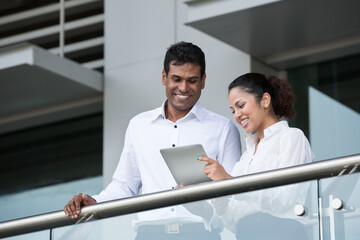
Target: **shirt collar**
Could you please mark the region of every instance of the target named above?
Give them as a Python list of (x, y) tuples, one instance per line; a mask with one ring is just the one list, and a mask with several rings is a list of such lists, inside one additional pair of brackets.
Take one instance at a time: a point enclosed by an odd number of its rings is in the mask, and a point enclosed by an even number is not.
[[(289, 127), (288, 122), (283, 120), (284, 121), (280, 121), (270, 126), (264, 130), (264, 139), (266, 139), (270, 137), (276, 133), (277, 132), (284, 128), (288, 128)], [(259, 142), (259, 138), (258, 133), (256, 133), (246, 138), (245, 140), (247, 147), (248, 148), (249, 148), (255, 145)]]
[[(181, 119), (177, 120), (184, 120), (189, 118), (193, 116), (197, 118), (200, 122), (203, 122), (204, 120), (204, 110), (203, 108), (197, 100), (196, 104), (195, 104), (187, 115)], [(154, 121), (160, 118), (162, 119), (166, 119), (165, 110), (165, 105), (167, 104), (167, 100), (168, 99), (164, 100), (161, 106), (162, 107), (157, 108), (154, 110), (154, 114), (152, 120), (153, 121)]]
[(280, 121), (270, 126), (264, 130), (264, 138), (268, 138), (275, 134), (277, 132), (284, 128), (289, 127), (288, 122), (283, 120), (284, 121)]

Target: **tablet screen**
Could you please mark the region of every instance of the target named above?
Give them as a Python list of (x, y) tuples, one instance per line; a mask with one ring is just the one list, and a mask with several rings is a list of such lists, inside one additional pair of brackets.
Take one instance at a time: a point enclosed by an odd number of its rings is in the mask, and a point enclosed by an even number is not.
[(207, 163), (202, 161), (197, 160), (198, 157), (203, 156), (207, 156), (205, 151), (201, 144), (196, 144), (194, 145), (190, 145), (170, 148), (162, 149), (160, 151), (167, 165), (175, 180), (178, 185), (182, 184), (185, 185), (194, 184), (208, 181), (212, 181), (204, 174), (204, 168)]

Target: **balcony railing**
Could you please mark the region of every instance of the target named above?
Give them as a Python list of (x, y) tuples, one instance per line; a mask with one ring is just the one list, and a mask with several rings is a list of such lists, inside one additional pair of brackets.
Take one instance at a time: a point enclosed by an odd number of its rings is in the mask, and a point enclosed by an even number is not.
[[(13, 220), (0, 223), (0, 237), (6, 237), (64, 226), (70, 225), (95, 219), (102, 219), (164, 207), (187, 203), (230, 195), (249, 192), (264, 189), (331, 177), (349, 175), (360, 171), (360, 155), (354, 155), (345, 157), (312, 163), (304, 165), (276, 170), (223, 180), (187, 186), (182, 188), (150, 194), (146, 194), (128, 198), (101, 203), (89, 206), (83, 208), (78, 220), (73, 220), (66, 216), (62, 210), (60, 211)], [(338, 198), (332, 204), (333, 209), (341, 209), (343, 204)], [(330, 221), (332, 224), (336, 221), (336, 217), (332, 216), (328, 211), (325, 215), (330, 216)], [(331, 240), (336, 238), (335, 229), (331, 234)], [(337, 191), (335, 187), (323, 191)], [(347, 206), (347, 210), (352, 209)]]

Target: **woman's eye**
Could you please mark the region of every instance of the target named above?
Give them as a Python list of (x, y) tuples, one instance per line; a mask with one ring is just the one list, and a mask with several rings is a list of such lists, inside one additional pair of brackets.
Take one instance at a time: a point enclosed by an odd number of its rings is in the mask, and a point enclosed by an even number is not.
[(242, 109), (243, 108), (245, 104), (242, 104), (237, 106), (239, 107), (237, 108)]

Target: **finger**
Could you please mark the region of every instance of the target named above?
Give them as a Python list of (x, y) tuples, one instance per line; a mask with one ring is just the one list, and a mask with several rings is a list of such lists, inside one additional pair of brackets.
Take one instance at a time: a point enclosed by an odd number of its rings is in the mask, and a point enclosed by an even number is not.
[(67, 206), (64, 207), (64, 212), (66, 216), (69, 216), (69, 214), (67, 210)]
[(207, 175), (211, 173), (212, 172), (212, 168), (209, 167), (205, 167), (204, 170), (205, 175)]
[(80, 211), (81, 207), (81, 204), (82, 198), (78, 199), (80, 198), (76, 198), (74, 202), (75, 208), (76, 215), (77, 214), (79, 214), (81, 210)]
[(208, 164), (212, 164), (218, 162), (210, 158), (206, 157), (202, 157), (204, 156), (198, 158), (199, 161), (204, 161), (210, 163)]
[(73, 200), (70, 202), (69, 203), (67, 208), (70, 216), (72, 218), (74, 218), (76, 215), (76, 207)]
[(67, 211), (70, 217), (73, 218), (74, 218), (76, 214), (75, 209), (75, 205), (74, 205), (72, 200), (71, 200), (66, 207), (67, 209)]

